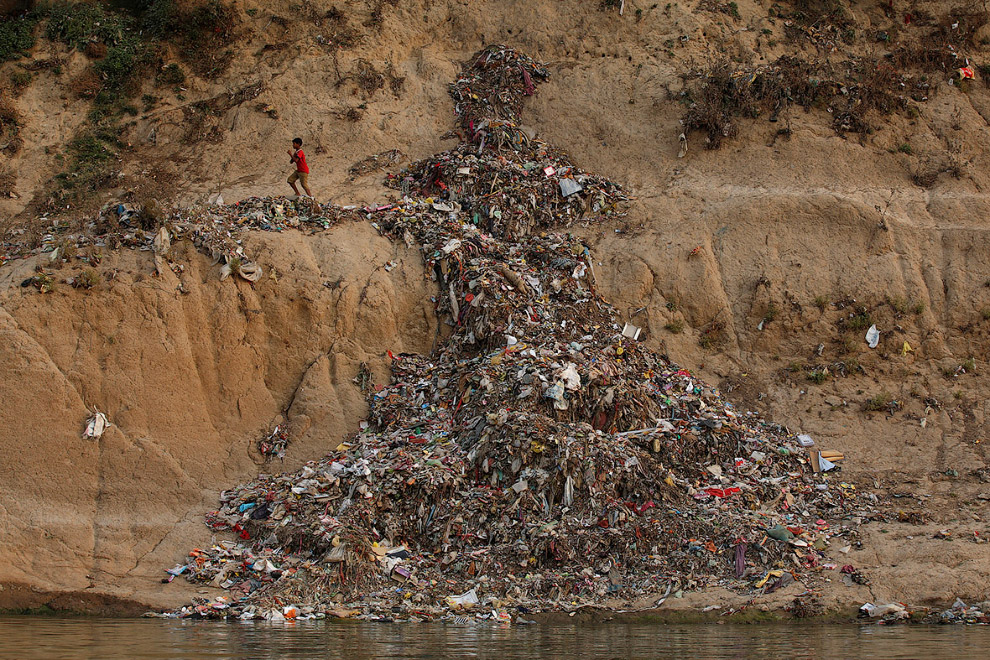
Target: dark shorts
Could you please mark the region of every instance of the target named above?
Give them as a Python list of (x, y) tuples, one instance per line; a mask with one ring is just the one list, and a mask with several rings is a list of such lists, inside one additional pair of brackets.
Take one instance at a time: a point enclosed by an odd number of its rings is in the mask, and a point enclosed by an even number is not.
[(290, 184), (294, 184), (298, 179), (304, 187), (308, 187), (308, 173), (299, 171), (295, 171), (288, 177), (287, 182)]

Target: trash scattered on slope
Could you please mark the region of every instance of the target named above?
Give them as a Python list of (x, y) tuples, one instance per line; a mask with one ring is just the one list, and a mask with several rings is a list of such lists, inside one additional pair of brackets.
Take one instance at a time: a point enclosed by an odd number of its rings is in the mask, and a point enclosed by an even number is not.
[(85, 438), (99, 439), (103, 434), (111, 425), (105, 414), (96, 410), (93, 415), (88, 420), (84, 431), (82, 437)]
[[(587, 606), (623, 607), (646, 596), (655, 604), (713, 584), (748, 593), (766, 593), (837, 567), (824, 558), (830, 540), (855, 541), (855, 526), (831, 522), (858, 503), (855, 489), (818, 472), (806, 446), (784, 428), (732, 407), (716, 389), (640, 344), (642, 329), (627, 322), (598, 294), (591, 250), (566, 229), (622, 215), (628, 197), (619, 185), (577, 168), (563, 152), (537, 139), (518, 122), (523, 99), (549, 76), (544, 66), (506, 47), (489, 47), (477, 55), (452, 86), (463, 140), (456, 148), (415, 163), (385, 179), (403, 198), (369, 208), (324, 206), (310, 199), (258, 198), (170, 211), (150, 227), (144, 208), (109, 203), (83, 232), (73, 233), (68, 222), (54, 221), (38, 247), (5, 244), (5, 257), (43, 253), (63, 260), (66, 246), (152, 250), (160, 271), (179, 241), (188, 240), (217, 263), (220, 276), (259, 282), (263, 272), (240, 245), (244, 230), (318, 232), (342, 222), (366, 221), (384, 236), (422, 250), (426, 276), (436, 283), (435, 311), (450, 333), (431, 356), (392, 354), (392, 382), (377, 387), (359, 372), (355, 380), (370, 399), (370, 417), (355, 436), (295, 473), (267, 474), (225, 493), (206, 523), (220, 537), (210, 547), (195, 549), (166, 574), (225, 591), (167, 615), (282, 620), (330, 616), (384, 619), (481, 618), (504, 621), (540, 610), (572, 611)], [(257, 445), (265, 457), (284, 457), (291, 432), (279, 423)]]
[[(370, 417), (357, 435), (295, 473), (267, 474), (222, 494), (219, 508), (206, 517), (210, 529), (233, 537), (194, 551), (167, 574), (225, 590), (226, 596), (200, 600), (168, 615), (284, 619), (289, 604), (297, 616), (356, 616), (372, 619), (486, 618), (505, 622), (533, 611), (611, 606), (654, 594), (653, 602), (712, 584), (749, 592), (771, 591), (821, 569), (829, 539), (850, 535), (850, 528), (824, 521), (855, 503), (855, 491), (815, 473), (805, 449), (786, 429), (734, 408), (714, 388), (637, 342), (641, 329), (620, 321), (617, 311), (598, 295), (589, 247), (560, 230), (622, 213), (626, 196), (618, 185), (577, 169), (563, 153), (531, 136), (518, 125), (521, 100), (549, 75), (542, 66), (506, 47), (489, 47), (476, 56), (451, 88), (466, 139), (452, 150), (412, 164), (386, 182), (403, 193), (403, 200), (358, 211), (321, 207), (322, 218), (363, 218), (385, 236), (422, 250), (427, 276), (437, 283), (436, 314), (451, 330), (432, 355), (391, 354), (392, 381), (369, 388)], [(277, 429), (262, 444), (263, 454), (282, 452)], [(237, 216), (267, 228), (241, 209)]]
[(859, 617), (876, 619), (878, 624), (885, 624), (906, 623), (913, 620), (928, 624), (952, 624), (985, 625), (990, 624), (990, 600), (968, 605), (961, 599), (957, 598), (949, 608), (943, 610), (928, 608), (921, 608), (911, 609), (903, 603), (894, 602), (880, 605), (868, 602), (863, 604), (859, 610)]
[(623, 328), (622, 333), (623, 337), (630, 338), (628, 339), (638, 340), (642, 329), (638, 327), (628, 323), (626, 323)]
[[(265, 198), (252, 197), (233, 204), (221, 204), (162, 212), (149, 229), (142, 207), (116, 203), (106, 204), (94, 219), (85, 224), (81, 230), (69, 231), (74, 226), (63, 220), (54, 220), (36, 246), (27, 239), (4, 243), (0, 263), (41, 254), (47, 255), (50, 262), (73, 259), (91, 265), (100, 248), (127, 248), (154, 252), (159, 271), (171, 256), (172, 246), (184, 239), (190, 240), (196, 248), (221, 265), (221, 278), (235, 274), (250, 282), (257, 282), (263, 276), (263, 269), (245, 254), (239, 238), (241, 232), (249, 229), (278, 232), (290, 229), (320, 231), (334, 226), (345, 219), (353, 221), (362, 219), (357, 209), (318, 204), (311, 199)], [(51, 291), (57, 281), (51, 274), (39, 273), (22, 284), (33, 285), (43, 293)]]
[(875, 324), (868, 329), (866, 336), (866, 340), (870, 348), (874, 349), (878, 346), (879, 342), (880, 334)]
[(984, 601), (969, 606), (958, 597), (951, 607), (925, 618), (926, 622), (934, 622), (946, 624), (990, 624), (990, 601)]
[(352, 178), (384, 169), (397, 163), (403, 155), (397, 148), (380, 153), (371, 155), (353, 164), (348, 171)]
[(905, 605), (901, 603), (889, 603), (881, 605), (875, 605), (869, 602), (860, 607), (860, 616), (865, 617), (882, 619), (885, 622), (891, 622), (910, 619), (910, 613)]
[(261, 440), (258, 445), (259, 450), (262, 455), (268, 457), (276, 457), (283, 460), (290, 439), (289, 426), (284, 422), (275, 426), (274, 429)]

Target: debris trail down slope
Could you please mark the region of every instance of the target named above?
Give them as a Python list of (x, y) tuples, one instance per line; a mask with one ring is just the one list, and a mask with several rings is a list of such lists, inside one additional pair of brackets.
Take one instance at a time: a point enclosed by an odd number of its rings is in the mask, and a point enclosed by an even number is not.
[(462, 142), (457, 148), (413, 165), (387, 182), (406, 194), (401, 202), (362, 212), (383, 234), (422, 248), (427, 274), (438, 283), (437, 314), (449, 326), (432, 355), (393, 355), (391, 384), (368, 387), (372, 412), (366, 428), (322, 458), (291, 474), (266, 475), (224, 494), (207, 523), (215, 530), (233, 530), (240, 538), (195, 551), (169, 573), (227, 589), (230, 595), (182, 609), (178, 616), (280, 616), (288, 603), (306, 612), (339, 612), (345, 605), (364, 614), (428, 618), (474, 603), (507, 616), (507, 608), (567, 609), (586, 604), (622, 602), (715, 583), (744, 591), (763, 586), (772, 568), (811, 569), (819, 562), (827, 536), (850, 533), (820, 518), (849, 504), (846, 490), (813, 473), (787, 430), (732, 408), (715, 390), (623, 334), (616, 311), (595, 292), (594, 263), (582, 242), (554, 230), (620, 213), (626, 196), (618, 185), (574, 168), (564, 153), (526, 134), (519, 124), (521, 100), (549, 75), (540, 64), (506, 47), (488, 47), (471, 60), (451, 89), (461, 121)]

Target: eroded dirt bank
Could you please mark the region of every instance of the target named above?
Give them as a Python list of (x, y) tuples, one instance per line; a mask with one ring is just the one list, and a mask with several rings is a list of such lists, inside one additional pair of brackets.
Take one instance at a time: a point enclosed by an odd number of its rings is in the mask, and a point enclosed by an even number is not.
[[(290, 445), (286, 469), (318, 455), (353, 431), (366, 410), (361, 390), (353, 382), (363, 360), (383, 379), (388, 365), (384, 350), (428, 352), (435, 335), (430, 284), (422, 280), (420, 256), (383, 240), (369, 227), (347, 224), (324, 236), (249, 234), (260, 263), (281, 273), (278, 282), (221, 282), (206, 259), (186, 246), (187, 272), (180, 277), (155, 279), (150, 255), (123, 251), (106, 262), (119, 275), (90, 293), (65, 287), (45, 297), (17, 285), (31, 272), (30, 263), (5, 267), (6, 384), (27, 383), (5, 392), (4, 425), (18, 431), (5, 456), (5, 534), (12, 548), (4, 582), (31, 587), (3, 591), (6, 605), (104, 609), (101, 599), (53, 597), (64, 591), (128, 597), (148, 606), (178, 606), (192, 591), (177, 584), (157, 587), (162, 570), (190, 547), (210, 542), (201, 514), (215, 507), (217, 491), (235, 485), (264, 467), (255, 443), (288, 408), (293, 421), (313, 424)], [(895, 220), (883, 234), (842, 201), (828, 196), (817, 209), (844, 239), (815, 241), (820, 259), (843, 261), (858, 230), (865, 245), (877, 234), (929, 266), (934, 290), (898, 256), (874, 255), (874, 263), (811, 275), (804, 232), (786, 232), (782, 221), (767, 223), (764, 205), (729, 237), (719, 213), (687, 217), (667, 231), (632, 228), (638, 211), (619, 229), (604, 227), (590, 235), (603, 293), (648, 333), (646, 341), (701, 371), (741, 407), (755, 409), (846, 454), (842, 479), (880, 497), (883, 518), (863, 527), (862, 547), (852, 549), (845, 559), (871, 577), (872, 587), (836, 585), (830, 601), (835, 607), (865, 600), (901, 600), (920, 604), (981, 597), (988, 569), (986, 546), (974, 542), (985, 533), (986, 471), (982, 372), (950, 375), (982, 346), (986, 267), (936, 267), (945, 250), (929, 245), (932, 233), (965, 234), (967, 248), (980, 255), (984, 232), (902, 226)], [(873, 352), (857, 332), (851, 347), (839, 327), (850, 311), (815, 305), (820, 291), (853, 291), (891, 335)], [(723, 347), (717, 354), (698, 345), (708, 322), (732, 298)], [(79, 436), (90, 406), (107, 412), (114, 425), (97, 446)], [(759, 269), (770, 253), (793, 254), (805, 280)], [(667, 607), (739, 606), (738, 595), (698, 594)], [(816, 384), (806, 376), (810, 369), (856, 361), (863, 369)], [(925, 301), (923, 312), (897, 313), (886, 300), (898, 289), (906, 299)], [(863, 410), (868, 400), (884, 392), (904, 407), (891, 412)], [(771, 609), (787, 606), (801, 585), (753, 603)], [(699, 257), (687, 256), (705, 238), (724, 243)], [(775, 300), (782, 310), (762, 331), (755, 329)], [(967, 297), (961, 308), (946, 304), (946, 295)], [(664, 326), (683, 318), (685, 330), (676, 334)], [(942, 273), (956, 273), (951, 288), (942, 282)], [(363, 257), (341, 263), (360, 246)], [(393, 259), (400, 267), (387, 273), (382, 266)], [(335, 255), (321, 263), (316, 250)], [(735, 204), (737, 224), (745, 213)]]
[[(435, 331), (429, 286), (422, 280), (419, 264), (366, 226), (353, 226), (316, 237), (253, 235), (248, 246), (279, 274), (255, 284), (216, 281), (216, 269), (190, 246), (178, 246), (186, 272), (155, 277), (149, 254), (125, 251), (107, 256), (104, 273), (114, 274), (93, 296), (66, 288), (43, 298), (18, 285), (33, 272), (29, 261), (3, 269), (4, 396), (3, 423), (14, 433), (3, 449), (4, 536), (10, 545), (2, 580), (47, 591), (92, 590), (148, 600), (147, 588), (160, 579), (159, 569), (192, 544), (209, 542), (202, 532), (202, 513), (215, 504), (217, 489), (231, 486), (263, 467), (257, 441), (284, 417), (300, 432), (283, 464), (294, 466), (348, 435), (367, 409), (361, 391), (351, 382), (363, 361), (382, 379), (384, 350), (428, 351)], [(114, 424), (98, 443), (81, 439), (79, 424), (95, 407), (109, 415)], [(387, 274), (382, 265), (399, 257), (403, 265)]]
[[(214, 192), (216, 163), (229, 172), (220, 184), (228, 200), (281, 189), (279, 169), (247, 154), (263, 153), (304, 126), (326, 149), (313, 183), (342, 201), (366, 202), (385, 197), (378, 172), (352, 177), (347, 168), (364, 157), (396, 146), (413, 158), (436, 152), (450, 123), (444, 85), (481, 40), (510, 42), (552, 62), (553, 76), (523, 115), (538, 134), (568, 149), (578, 163), (628, 185), (637, 198), (624, 222), (577, 229), (593, 250), (601, 293), (645, 331), (644, 341), (720, 386), (728, 398), (844, 452), (843, 479), (879, 499), (880, 518), (863, 526), (863, 539), (843, 559), (869, 576), (872, 586), (846, 586), (838, 575), (825, 600), (832, 607), (874, 599), (918, 603), (987, 597), (990, 557), (985, 545), (988, 480), (984, 403), (990, 272), (986, 227), (987, 90), (945, 87), (920, 107), (920, 116), (892, 115), (867, 139), (838, 135), (827, 125), (827, 108), (793, 112), (786, 137), (765, 121), (741, 122), (739, 135), (717, 151), (706, 151), (694, 132), (685, 159), (677, 159), (682, 73), (722, 47), (752, 54), (762, 29), (781, 35), (758, 56), (815, 50), (808, 42), (788, 43), (760, 3), (739, 2), (739, 22), (688, 5), (637, 17), (599, 10), (598, 4), (462, 3), (400, 3), (386, 12), (381, 32), (337, 56), (346, 74), (363, 58), (381, 68), (391, 62), (406, 81), (401, 95), (335, 83), (327, 52), (313, 41), (322, 28), (302, 20), (296, 32), (274, 35), (269, 14), (261, 18), (225, 80), (189, 82), (189, 99), (212, 98), (257, 77), (267, 82), (259, 101), (279, 108), (280, 120), (245, 106), (214, 117), (223, 138), (214, 145), (186, 139), (178, 98), (134, 121), (134, 155), (121, 163), (126, 188), (151, 167), (188, 201)], [(55, 593), (98, 594), (68, 608), (99, 609), (102, 597), (122, 597), (156, 608), (179, 605), (191, 594), (177, 584), (158, 586), (162, 568), (210, 537), (201, 514), (216, 507), (217, 493), (258, 473), (257, 439), (285, 413), (307, 431), (294, 439), (284, 465), (293, 469), (353, 431), (367, 409), (353, 380), (362, 361), (385, 379), (385, 350), (428, 352), (436, 335), (431, 285), (423, 279), (420, 257), (356, 223), (323, 235), (251, 234), (249, 247), (260, 263), (280, 274), (255, 284), (217, 280), (215, 266), (185, 245), (185, 273), (155, 278), (150, 254), (107, 252), (102, 283), (89, 293), (63, 287), (45, 296), (19, 286), (35, 265), (16, 261), (0, 269), (3, 345), (1, 529), (8, 546), (0, 571), (2, 606), (66, 605)], [(52, 83), (31, 86), (17, 104), (60, 111), (31, 113), (24, 122), (29, 144), (17, 157), (20, 191), (39, 189), (50, 162), (44, 151), (85, 117), (85, 105)], [(959, 179), (944, 175), (930, 188), (914, 185), (911, 174), (946, 152), (967, 165)], [(106, 411), (114, 424), (98, 446), (79, 437), (90, 407)], [(892, 19), (865, 2), (849, 6), (864, 33), (888, 28)], [(690, 594), (667, 607), (738, 606), (727, 594)], [(865, 315), (883, 331), (880, 347), (868, 350), (857, 318)], [(779, 609), (802, 590), (795, 585), (760, 604)], [(22, 211), (32, 195), (3, 200), (9, 217)], [(354, 124), (337, 116), (363, 103), (366, 114)], [(271, 2), (261, 12), (289, 16), (289, 6)], [(66, 66), (83, 66), (78, 51)]]

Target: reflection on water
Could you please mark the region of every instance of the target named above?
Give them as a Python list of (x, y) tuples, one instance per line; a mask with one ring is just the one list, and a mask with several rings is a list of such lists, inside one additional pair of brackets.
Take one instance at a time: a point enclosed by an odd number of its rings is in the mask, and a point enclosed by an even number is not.
[(826, 658), (882, 659), (990, 658), (990, 627), (829, 626), (805, 624), (763, 626), (626, 624), (505, 626), (494, 625), (394, 624), (331, 621), (292, 623), (79, 619), (28, 617), (1, 617), (0, 622), (0, 658), (26, 660), (92, 658), (119, 659), (240, 658), (261, 659), (345, 658), (351, 660), (386, 658), (491, 658), (496, 660), (548, 658), (612, 658), (759, 659)]

